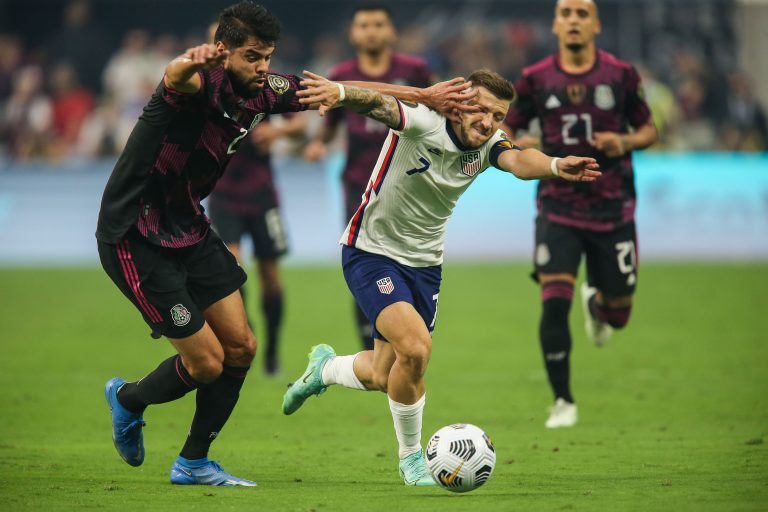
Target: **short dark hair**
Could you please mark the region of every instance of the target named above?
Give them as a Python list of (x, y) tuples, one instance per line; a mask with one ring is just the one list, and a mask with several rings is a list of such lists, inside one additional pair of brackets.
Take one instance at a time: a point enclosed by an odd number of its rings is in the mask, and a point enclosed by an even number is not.
[(274, 45), (279, 38), (281, 27), (279, 20), (262, 6), (249, 0), (244, 0), (237, 4), (228, 7), (220, 14), (214, 40), (223, 42), (228, 48), (237, 48), (243, 46), (249, 37), (254, 37), (266, 43)]
[(479, 69), (472, 72), (466, 80), (472, 82), (473, 86), (481, 86), (485, 88), (494, 95), (500, 99), (509, 101), (513, 104), (517, 96), (513, 83), (503, 77), (499, 74), (489, 69)]
[(363, 3), (365, 4), (356, 5), (353, 9), (351, 14), (351, 18), (354, 18), (358, 12), (383, 11), (392, 22), (392, 13), (389, 7), (388, 7), (382, 3)]

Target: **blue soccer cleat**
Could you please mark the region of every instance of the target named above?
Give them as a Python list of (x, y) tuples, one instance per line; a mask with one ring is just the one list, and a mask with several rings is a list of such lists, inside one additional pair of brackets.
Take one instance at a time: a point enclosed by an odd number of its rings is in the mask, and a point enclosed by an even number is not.
[(122, 459), (131, 466), (139, 466), (143, 463), (144, 455), (143, 435), (142, 428), (146, 425), (141, 413), (134, 413), (124, 408), (117, 399), (117, 391), (125, 382), (122, 378), (116, 377), (107, 382), (105, 388), (105, 394), (108, 405), (111, 411), (112, 425), (112, 437), (114, 445)]
[(232, 475), (224, 471), (222, 467), (215, 461), (209, 461), (207, 458), (196, 461), (190, 461), (179, 456), (174, 463), (170, 472), (170, 483), (178, 485), (201, 485), (224, 486), (234, 486), (253, 487), (258, 486), (256, 482), (239, 478)]
[(313, 395), (319, 395), (326, 391), (327, 387), (322, 380), (322, 369), (327, 361), (336, 354), (333, 348), (325, 343), (313, 347), (308, 355), (309, 363), (304, 373), (297, 380), (290, 384), (284, 396), (282, 407), (284, 414), (289, 415), (293, 413), (300, 408), (306, 399)]

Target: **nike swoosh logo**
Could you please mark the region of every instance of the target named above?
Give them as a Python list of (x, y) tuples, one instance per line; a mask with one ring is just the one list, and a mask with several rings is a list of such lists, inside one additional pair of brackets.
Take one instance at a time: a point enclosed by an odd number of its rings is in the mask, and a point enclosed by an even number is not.
[(303, 383), (307, 383), (308, 379), (312, 376), (315, 370), (315, 367), (313, 367), (310, 371), (310, 372), (305, 375), (302, 380)]
[(451, 475), (447, 477), (441, 476), (440, 479), (443, 484), (449, 486), (452, 484), (463, 465), (464, 463), (463, 461), (455, 470)]
[(180, 466), (176, 468), (177, 470), (191, 477), (192, 475), (191, 471), (188, 471)]

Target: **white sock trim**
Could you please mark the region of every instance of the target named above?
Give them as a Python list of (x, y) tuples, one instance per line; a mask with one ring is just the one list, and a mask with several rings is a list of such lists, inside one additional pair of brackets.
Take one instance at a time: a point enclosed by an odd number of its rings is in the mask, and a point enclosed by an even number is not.
[(409, 405), (397, 402), (388, 397), (389, 405), (393, 420), (395, 431), (399, 446), (399, 458), (402, 459), (413, 453), (417, 452), (422, 449), (420, 443), (421, 437), (423, 412), (425, 405), (426, 395), (423, 395), (416, 403)]
[(336, 356), (329, 359), (323, 367), (321, 376), (323, 383), (327, 385), (338, 384), (351, 389), (365, 390), (366, 389), (354, 373), (354, 361), (358, 354), (343, 356)]

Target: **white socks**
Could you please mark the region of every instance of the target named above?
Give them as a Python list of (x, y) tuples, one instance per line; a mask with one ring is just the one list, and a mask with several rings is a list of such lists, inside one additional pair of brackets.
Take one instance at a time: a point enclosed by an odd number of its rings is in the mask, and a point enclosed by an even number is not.
[(423, 395), (417, 402), (411, 405), (407, 405), (396, 402), (389, 398), (389, 404), (393, 419), (395, 430), (399, 445), (399, 458), (402, 459), (411, 454), (420, 450), (421, 446), (420, 442), (422, 426), (422, 417), (425, 404), (426, 395)]
[(327, 385), (338, 384), (348, 388), (362, 390), (366, 389), (354, 373), (353, 364), (357, 354), (344, 356), (336, 356), (329, 359), (323, 367), (321, 375), (323, 383)]

